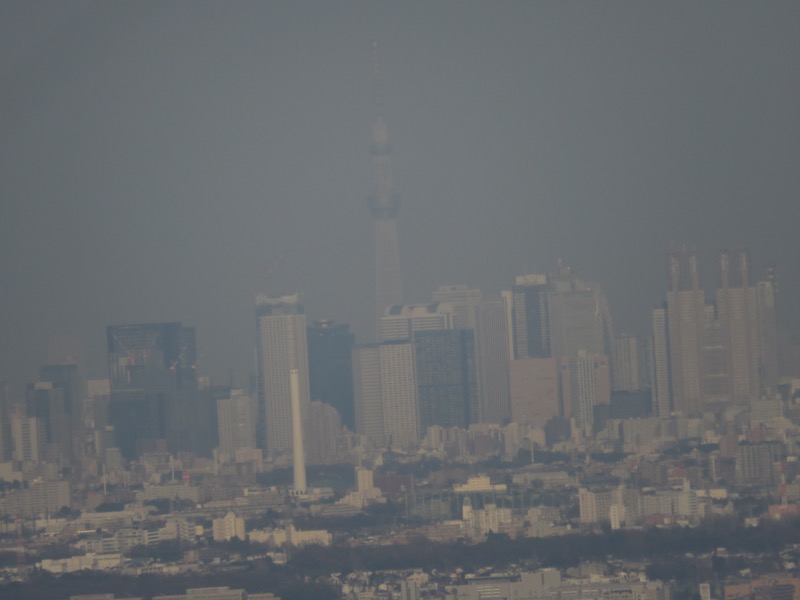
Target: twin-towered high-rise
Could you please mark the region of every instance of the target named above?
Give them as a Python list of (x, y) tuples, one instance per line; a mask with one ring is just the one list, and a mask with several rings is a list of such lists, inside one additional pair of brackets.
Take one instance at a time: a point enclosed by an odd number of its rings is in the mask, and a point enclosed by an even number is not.
[(720, 252), (720, 284), (715, 295), (715, 303), (707, 304), (701, 281), (696, 253), (683, 249), (670, 253), (668, 260), (669, 289), (665, 306), (653, 312), (653, 379), (654, 405), (658, 415), (663, 416), (672, 411), (687, 415), (696, 415), (727, 403), (746, 404), (758, 400), (760, 395), (775, 385), (777, 378), (777, 348), (773, 281), (769, 280), (752, 285), (749, 255), (744, 249)]

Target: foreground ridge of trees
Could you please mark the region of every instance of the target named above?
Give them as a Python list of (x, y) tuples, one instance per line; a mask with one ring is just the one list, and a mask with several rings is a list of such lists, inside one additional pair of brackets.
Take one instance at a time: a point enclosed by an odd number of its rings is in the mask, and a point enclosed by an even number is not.
[(156, 595), (171, 594), (183, 594), (188, 588), (217, 587), (228, 586), (235, 589), (244, 589), (250, 593), (271, 591), (283, 600), (340, 600), (339, 591), (327, 584), (305, 581), (280, 570), (274, 570), (268, 564), (251, 564), (249, 568), (243, 571), (210, 574), (152, 575), (129, 576), (104, 572), (84, 572), (55, 576), (45, 572), (35, 572), (28, 582), (0, 585), (0, 598), (11, 600), (30, 598), (38, 600), (65, 600), (72, 595), (113, 593), (117, 596), (131, 596), (149, 599)]
[[(745, 527), (727, 519), (709, 521), (701, 527), (610, 531), (599, 533), (578, 533), (559, 537), (513, 539), (503, 534), (492, 534), (482, 543), (470, 545), (461, 541), (447, 544), (433, 543), (421, 537), (407, 544), (375, 547), (329, 547), (311, 546), (295, 551), (287, 565), (274, 565), (268, 559), (240, 563), (236, 572), (168, 576), (146, 575), (135, 577), (103, 572), (77, 573), (58, 577), (42, 572), (34, 572), (27, 584), (15, 583), (0, 586), (0, 599), (35, 598), (42, 600), (63, 600), (71, 595), (95, 593), (111, 593), (149, 598), (153, 595), (183, 593), (187, 588), (225, 586), (245, 589), (250, 592), (271, 591), (285, 600), (332, 600), (339, 597), (338, 590), (312, 580), (336, 572), (391, 570), (418, 568), (445, 570), (457, 568), (500, 567), (521, 563), (537, 567), (567, 568), (588, 561), (625, 560), (649, 562), (648, 574), (653, 578), (682, 579), (710, 576), (700, 572), (688, 555), (713, 555), (718, 548), (725, 548), (730, 553), (774, 554), (789, 545), (800, 542), (800, 520), (761, 523), (758, 527)], [(735, 566), (715, 557), (711, 561), (714, 571), (723, 576)]]
[(773, 553), (800, 540), (800, 520), (763, 523), (757, 527), (744, 527), (727, 520), (715, 520), (700, 527), (635, 530), (623, 530), (601, 533), (582, 533), (556, 537), (512, 539), (503, 534), (491, 534), (485, 542), (471, 545), (461, 542), (447, 544), (431, 542), (422, 538), (403, 545), (347, 548), (310, 546), (296, 552), (286, 566), (294, 572), (309, 575), (366, 570), (425, 568), (443, 570), (459, 567), (467, 569), (486, 566), (503, 567), (524, 561), (543, 567), (566, 568), (587, 561), (605, 560), (609, 558), (648, 561), (684, 554), (707, 554), (724, 547), (730, 552)]

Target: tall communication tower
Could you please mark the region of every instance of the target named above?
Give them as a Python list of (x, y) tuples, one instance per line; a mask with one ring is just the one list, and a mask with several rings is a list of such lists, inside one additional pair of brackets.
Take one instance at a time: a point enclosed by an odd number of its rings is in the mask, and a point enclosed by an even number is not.
[(399, 205), (399, 197), (392, 189), (390, 156), (392, 147), (389, 142), (388, 131), (383, 118), (383, 97), (378, 43), (373, 41), (373, 54), (374, 98), (376, 114), (372, 134), (371, 152), (373, 169), (373, 193), (369, 198), (369, 208), (375, 224), (375, 307), (376, 311), (375, 332), (376, 339), (380, 328), (380, 320), (387, 306), (402, 304), (402, 292), (398, 250), (396, 222)]

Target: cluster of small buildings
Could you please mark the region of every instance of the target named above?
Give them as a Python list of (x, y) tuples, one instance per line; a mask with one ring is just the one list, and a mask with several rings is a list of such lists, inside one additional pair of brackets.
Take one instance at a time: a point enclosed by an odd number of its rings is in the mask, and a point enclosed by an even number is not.
[(113, 594), (99, 594), (77, 595), (70, 596), (69, 600), (280, 600), (280, 598), (270, 593), (249, 593), (244, 590), (238, 589), (231, 589), (228, 587), (215, 587), (211, 588), (197, 588), (187, 590), (185, 594), (158, 595), (147, 598), (125, 596), (127, 597), (118, 597)]
[(478, 574), (458, 572), (433, 574), (425, 572), (351, 573), (341, 580), (333, 579), (341, 586), (343, 598), (347, 600), (421, 600), (429, 598), (443, 600), (480, 600), (489, 598), (527, 600), (594, 600), (598, 598), (617, 598), (621, 600), (669, 600), (672, 596), (670, 586), (660, 581), (650, 581), (641, 573), (621, 573), (610, 575), (595, 573), (582, 575), (578, 573), (565, 577), (558, 569), (543, 569), (535, 571), (517, 570), (505, 573)]

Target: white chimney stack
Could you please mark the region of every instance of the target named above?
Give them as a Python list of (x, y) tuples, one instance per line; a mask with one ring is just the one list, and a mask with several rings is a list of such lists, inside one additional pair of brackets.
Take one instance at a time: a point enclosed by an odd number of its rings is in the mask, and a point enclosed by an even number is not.
[(300, 397), (300, 391), (299, 374), (298, 369), (290, 369), (291, 408), (293, 443), (294, 487), (296, 492), (302, 493), (306, 492), (307, 486), (303, 436), (303, 427)]

